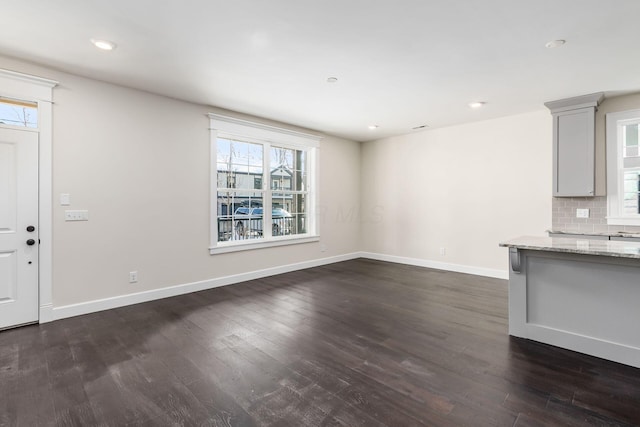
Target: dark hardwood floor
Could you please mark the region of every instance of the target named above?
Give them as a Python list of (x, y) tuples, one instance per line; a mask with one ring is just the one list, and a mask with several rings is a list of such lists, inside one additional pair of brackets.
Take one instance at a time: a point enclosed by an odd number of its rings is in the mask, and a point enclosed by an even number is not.
[(360, 259), (99, 313), (0, 332), (0, 425), (121, 426), (127, 425), (300, 426), (569, 426), (640, 425), (640, 370), (507, 335), (507, 281)]

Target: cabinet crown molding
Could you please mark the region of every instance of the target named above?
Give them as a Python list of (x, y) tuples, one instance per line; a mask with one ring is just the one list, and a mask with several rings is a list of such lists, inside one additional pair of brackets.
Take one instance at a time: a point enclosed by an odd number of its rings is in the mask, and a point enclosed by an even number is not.
[(569, 98), (547, 102), (543, 104), (550, 110), (552, 114), (565, 111), (598, 106), (604, 98), (604, 91), (596, 93)]

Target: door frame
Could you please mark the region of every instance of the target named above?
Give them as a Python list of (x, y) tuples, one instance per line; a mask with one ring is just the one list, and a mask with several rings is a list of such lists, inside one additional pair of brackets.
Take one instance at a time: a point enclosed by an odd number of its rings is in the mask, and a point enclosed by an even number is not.
[(53, 261), (53, 229), (52, 154), (53, 124), (52, 120), (53, 88), (59, 83), (56, 81), (0, 68), (0, 96), (38, 103), (38, 132), (39, 136), (38, 197), (38, 222), (40, 243), (38, 271), (39, 283), (39, 323), (43, 323), (53, 321), (52, 281)]

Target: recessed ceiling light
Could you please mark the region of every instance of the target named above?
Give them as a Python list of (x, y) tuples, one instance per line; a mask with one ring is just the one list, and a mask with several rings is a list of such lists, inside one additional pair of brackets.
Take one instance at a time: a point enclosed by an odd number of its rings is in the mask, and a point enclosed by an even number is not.
[(328, 79), (327, 77), (327, 82), (330, 83), (335, 83), (339, 80), (335, 77), (329, 77)]
[(102, 50), (109, 51), (113, 50), (116, 48), (116, 44), (113, 42), (107, 40), (95, 39), (91, 39), (91, 42), (98, 48)]
[(377, 125), (370, 125), (367, 127), (371, 130), (374, 130), (379, 128), (379, 126)]
[(565, 44), (566, 42), (565, 40), (559, 39), (557, 40), (553, 40), (546, 43), (545, 46), (547, 48), (556, 48), (561, 46)]
[(476, 101), (468, 104), (469, 107), (473, 109), (478, 109), (483, 107), (486, 103), (487, 102)]

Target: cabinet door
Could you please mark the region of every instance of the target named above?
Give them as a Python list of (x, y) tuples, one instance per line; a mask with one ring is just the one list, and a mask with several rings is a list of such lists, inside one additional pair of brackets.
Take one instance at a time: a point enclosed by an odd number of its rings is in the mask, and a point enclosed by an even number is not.
[(553, 128), (554, 132), (553, 139), (553, 195), (569, 197), (574, 196), (594, 196), (595, 185), (595, 107), (590, 107), (554, 113), (553, 118)]

